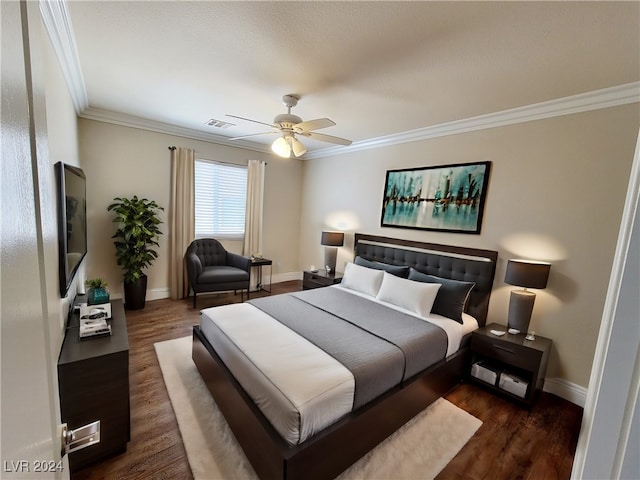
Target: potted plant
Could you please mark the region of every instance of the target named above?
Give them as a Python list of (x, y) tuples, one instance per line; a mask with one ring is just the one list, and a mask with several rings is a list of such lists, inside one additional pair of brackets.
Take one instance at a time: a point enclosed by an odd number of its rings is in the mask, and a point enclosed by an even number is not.
[(107, 289), (108, 283), (105, 279), (99, 278), (89, 279), (85, 281), (85, 286), (88, 288), (87, 293), (87, 303), (90, 305), (108, 303), (110, 298), (109, 293)]
[(125, 305), (127, 309), (141, 309), (145, 306), (147, 283), (147, 276), (142, 271), (151, 265), (158, 255), (155, 248), (159, 246), (158, 239), (161, 232), (159, 228), (161, 221), (158, 215), (162, 208), (154, 201), (134, 196), (130, 198), (115, 197), (113, 203), (106, 208), (116, 214), (113, 222), (118, 226), (113, 236), (116, 253), (117, 263), (124, 269), (124, 289)]

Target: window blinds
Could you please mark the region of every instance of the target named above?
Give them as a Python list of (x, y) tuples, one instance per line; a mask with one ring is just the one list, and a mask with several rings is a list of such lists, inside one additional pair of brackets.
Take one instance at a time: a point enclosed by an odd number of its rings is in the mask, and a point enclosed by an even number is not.
[(194, 184), (195, 192), (195, 231), (196, 237), (212, 236), (218, 238), (240, 238), (244, 236), (246, 205), (247, 167), (196, 159), (195, 164)]

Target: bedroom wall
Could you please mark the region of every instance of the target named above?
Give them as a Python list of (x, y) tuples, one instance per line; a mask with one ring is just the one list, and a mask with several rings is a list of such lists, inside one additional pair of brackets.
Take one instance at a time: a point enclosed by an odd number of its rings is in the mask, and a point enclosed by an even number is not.
[(41, 185), (41, 189), (46, 188), (46, 192), (41, 192), (48, 201), (42, 203), (47, 210), (41, 214), (52, 222), (52, 229), (46, 233), (46, 240), (43, 246), (45, 250), (47, 294), (49, 308), (55, 315), (57, 323), (52, 329), (51, 341), (53, 358), (52, 364), (57, 366), (57, 358), (63, 341), (65, 324), (70, 303), (75, 297), (78, 283), (83, 281), (86, 260), (82, 262), (66, 297), (60, 299), (58, 273), (57, 202), (54, 163), (61, 162), (82, 168), (78, 152), (77, 119), (76, 111), (59, 63), (48, 36), (43, 28), (42, 38), (44, 71), (46, 80), (45, 98), (47, 125), (47, 139), (50, 167), (48, 172), (50, 184), (46, 186)]
[[(296, 278), (298, 269), (298, 223), (300, 215), (302, 162), (296, 159), (283, 159), (267, 154), (97, 121), (80, 118), (78, 122), (80, 153), (87, 178), (88, 201), (88, 243), (87, 278), (99, 276), (105, 278), (114, 297), (121, 297), (123, 291), (121, 271), (116, 262), (112, 236), (114, 229), (107, 207), (117, 196), (129, 197), (135, 195), (152, 199), (165, 209), (161, 216), (164, 223), (167, 219), (170, 197), (170, 154), (168, 146), (194, 147), (198, 156), (206, 159), (245, 164), (250, 159), (267, 161), (265, 180), (263, 255), (273, 260), (274, 281)], [(167, 259), (168, 245), (167, 224), (160, 226), (163, 233), (160, 238), (159, 257), (147, 272), (148, 278), (147, 300), (169, 297), (168, 263)], [(224, 242), (228, 250), (242, 253), (242, 242)]]
[[(352, 233), (356, 231), (408, 239), (499, 250), (499, 259), (488, 321), (506, 324), (510, 287), (503, 282), (507, 259), (519, 257), (551, 261), (552, 267), (547, 289), (538, 292), (530, 328), (554, 341), (547, 377), (547, 390), (561, 389), (566, 397), (575, 388), (577, 397), (584, 399), (600, 324), (640, 119), (638, 104), (625, 106), (473, 132), (306, 161), (303, 170), (303, 202), (301, 220), (300, 267), (323, 264), (319, 233), (324, 229), (337, 229)], [(458, 234), (380, 227), (381, 204), (386, 170), (400, 168), (482, 161), (493, 162), (481, 235)], [(346, 246), (339, 251), (338, 271), (352, 258), (353, 235), (346, 235)], [(327, 195), (327, 185), (331, 185), (331, 194)]]

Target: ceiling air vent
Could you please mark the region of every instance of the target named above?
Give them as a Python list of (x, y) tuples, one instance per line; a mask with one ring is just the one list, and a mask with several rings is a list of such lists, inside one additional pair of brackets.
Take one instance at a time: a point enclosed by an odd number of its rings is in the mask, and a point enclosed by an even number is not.
[(228, 128), (232, 126), (235, 126), (235, 124), (215, 119), (211, 119), (204, 123), (206, 124), (206, 125), (218, 128)]

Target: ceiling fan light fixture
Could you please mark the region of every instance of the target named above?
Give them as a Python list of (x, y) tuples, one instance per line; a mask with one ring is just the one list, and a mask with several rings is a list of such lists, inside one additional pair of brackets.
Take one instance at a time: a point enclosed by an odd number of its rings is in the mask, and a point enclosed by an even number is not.
[(272, 151), (281, 157), (286, 158), (290, 158), (291, 154), (291, 148), (284, 136), (277, 138), (273, 143), (271, 147)]
[(292, 136), (291, 139), (291, 148), (293, 152), (296, 157), (299, 157), (305, 154), (307, 151), (304, 145), (296, 138)]
[(351, 141), (343, 138), (322, 134), (316, 133), (315, 130), (321, 129), (334, 126), (335, 122), (327, 118), (318, 118), (313, 120), (303, 121), (301, 117), (291, 114), (291, 108), (296, 106), (300, 97), (298, 94), (289, 94), (282, 97), (283, 103), (287, 108), (287, 113), (276, 115), (272, 124), (233, 115), (227, 115), (231, 117), (265, 125), (272, 127), (272, 131), (238, 136), (232, 138), (229, 140), (236, 140), (254, 136), (268, 134), (279, 133), (282, 135), (274, 141), (271, 146), (271, 150), (280, 157), (287, 158), (291, 158), (292, 151), (296, 158), (302, 156), (307, 152), (306, 147), (296, 137), (297, 134), (317, 140), (346, 146), (351, 145)]

